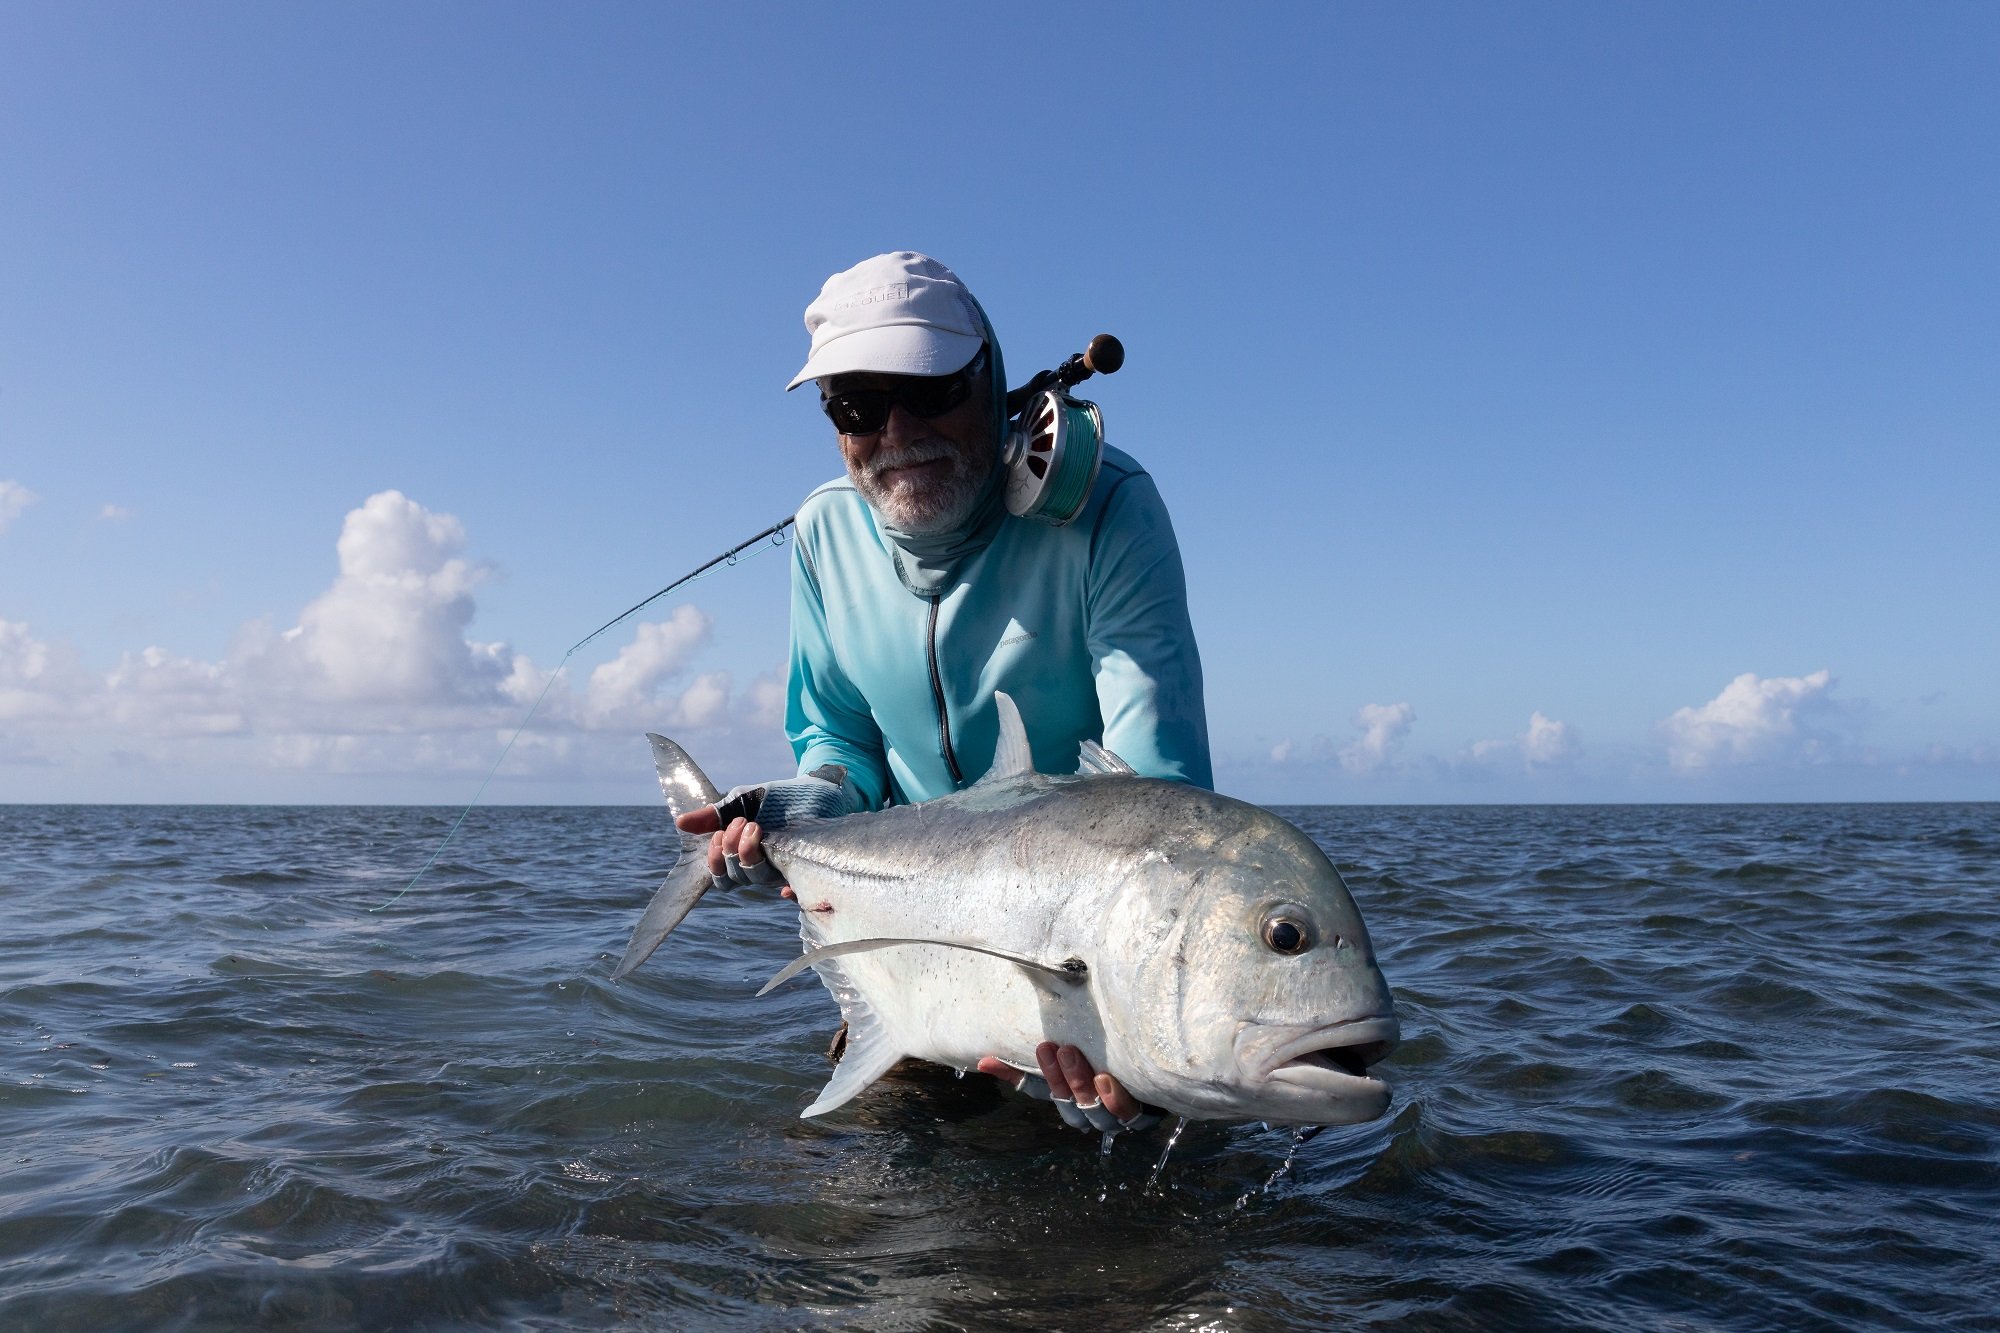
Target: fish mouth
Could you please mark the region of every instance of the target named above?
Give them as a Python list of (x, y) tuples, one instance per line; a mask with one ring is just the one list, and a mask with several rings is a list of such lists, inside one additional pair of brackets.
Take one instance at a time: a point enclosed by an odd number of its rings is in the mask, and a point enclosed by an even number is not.
[(1238, 1039), (1239, 1052), (1268, 1079), (1315, 1092), (1338, 1093), (1386, 1091), (1386, 1084), (1368, 1071), (1390, 1053), (1399, 1041), (1399, 1027), (1394, 1016), (1377, 1014), (1312, 1028), (1248, 1028)]

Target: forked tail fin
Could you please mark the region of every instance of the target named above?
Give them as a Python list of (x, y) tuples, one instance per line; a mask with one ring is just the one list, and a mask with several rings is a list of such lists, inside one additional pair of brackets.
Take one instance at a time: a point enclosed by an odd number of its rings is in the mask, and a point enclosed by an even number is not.
[[(671, 813), (676, 817), (719, 801), (721, 794), (691, 757), (676, 743), (658, 734), (648, 733), (663, 793)], [(701, 840), (699, 835), (682, 834), (684, 845)]]
[[(646, 908), (611, 979), (619, 980), (641, 965), (680, 923), (711, 885), (702, 835), (682, 833), (679, 859)], [(721, 794), (687, 753), (667, 738), (648, 733), (668, 808), (674, 817), (718, 802)]]

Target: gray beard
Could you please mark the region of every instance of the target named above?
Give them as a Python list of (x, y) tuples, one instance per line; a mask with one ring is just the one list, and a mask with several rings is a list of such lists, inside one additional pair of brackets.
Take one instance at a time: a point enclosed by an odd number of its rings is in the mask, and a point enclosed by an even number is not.
[[(849, 476), (862, 496), (889, 527), (914, 535), (927, 536), (949, 531), (963, 524), (971, 516), (985, 481), (985, 469), (974, 462), (971, 449), (942, 441), (926, 441), (889, 454), (878, 450), (865, 467), (848, 466)], [(890, 486), (882, 481), (882, 474), (893, 468), (939, 458), (952, 461), (945, 475), (912, 483), (909, 479)]]

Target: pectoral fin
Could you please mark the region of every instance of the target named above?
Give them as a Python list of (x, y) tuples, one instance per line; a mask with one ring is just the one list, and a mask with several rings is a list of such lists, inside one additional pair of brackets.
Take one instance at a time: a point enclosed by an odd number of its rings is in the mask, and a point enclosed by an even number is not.
[(841, 942), (809, 949), (774, 976), (757, 994), (761, 997), (816, 963), (845, 955), (901, 945), (927, 945), (972, 951), (1013, 963), (1036, 974), (1055, 978), (1070, 984), (1077, 984), (1087, 980), (1087, 965), (1077, 957), (1053, 964), (985, 946), (956, 941), (922, 938), (876, 937)]

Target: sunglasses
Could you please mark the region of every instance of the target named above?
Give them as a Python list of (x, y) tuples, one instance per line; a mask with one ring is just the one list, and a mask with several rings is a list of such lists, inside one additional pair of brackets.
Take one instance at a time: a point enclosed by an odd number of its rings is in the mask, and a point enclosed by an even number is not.
[(861, 388), (822, 395), (822, 409), (842, 435), (864, 436), (878, 433), (885, 428), (893, 408), (899, 405), (917, 419), (928, 420), (952, 411), (967, 399), (987, 358), (984, 346), (966, 366), (951, 374), (939, 376), (895, 376), (892, 388)]

